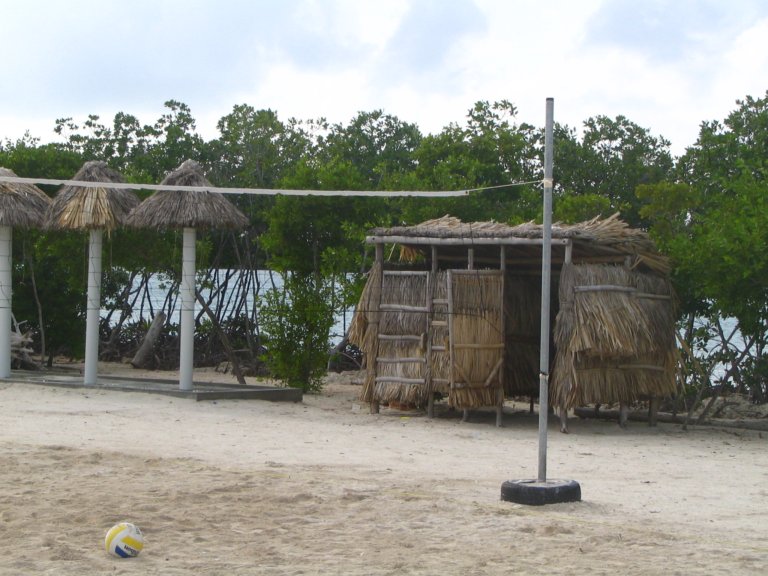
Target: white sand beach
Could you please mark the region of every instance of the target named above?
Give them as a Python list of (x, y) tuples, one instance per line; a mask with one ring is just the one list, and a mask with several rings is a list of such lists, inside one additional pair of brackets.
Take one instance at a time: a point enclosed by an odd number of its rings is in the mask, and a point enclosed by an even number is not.
[[(0, 382), (0, 574), (383, 575), (633, 574), (652, 575), (764, 574), (768, 565), (768, 433), (704, 426), (682, 431), (679, 425), (660, 424), (656, 429), (635, 421), (624, 431), (613, 422), (572, 419), (571, 434), (562, 435), (552, 421), (548, 446), (548, 477), (575, 479), (582, 485), (582, 502), (531, 508), (499, 500), (503, 480), (537, 477), (537, 418), (510, 406), (502, 428), (495, 428), (493, 413), (473, 413), (469, 423), (444, 412), (432, 421), (421, 414), (383, 411), (373, 416), (357, 400), (358, 388), (348, 374), (331, 376), (323, 394), (305, 396), (301, 404), (246, 400), (196, 401), (146, 393), (78, 389)], [(122, 560), (108, 556), (102, 547), (105, 530), (122, 519), (140, 526), (147, 542), (139, 558)], [(208, 377), (232, 381), (231, 376), (208, 372)]]

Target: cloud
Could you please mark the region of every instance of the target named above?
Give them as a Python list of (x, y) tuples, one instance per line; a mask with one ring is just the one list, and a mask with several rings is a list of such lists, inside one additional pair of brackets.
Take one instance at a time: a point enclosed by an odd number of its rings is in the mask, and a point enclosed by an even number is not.
[(467, 36), (473, 36), (485, 29), (486, 22), (483, 15), (474, 3), (469, 0), (458, 0), (448, 3), (437, 0), (423, 0), (410, 3), (410, 8), (397, 30), (388, 42), (386, 58), (382, 67), (392, 74), (392, 81), (397, 82), (406, 79), (418, 82), (425, 77), (430, 78), (450, 65), (450, 60), (455, 54), (457, 45)]
[(0, 10), (5, 53), (0, 63), (0, 138), (20, 136), (25, 128), (50, 141), (55, 118), (69, 115), (79, 120), (94, 112), (107, 122), (119, 111), (135, 114), (144, 123), (153, 123), (162, 113), (165, 100), (176, 99), (189, 105), (204, 138), (216, 137), (216, 121), (239, 103), (276, 110), (282, 119), (327, 117), (332, 122), (348, 122), (357, 112), (381, 109), (434, 134), (451, 122), (461, 123), (476, 100), (509, 100), (519, 108), (518, 122), (543, 124), (545, 97), (555, 97), (555, 120), (577, 128), (591, 115), (621, 115), (672, 140), (677, 153), (695, 141), (701, 120), (726, 117), (739, 97), (765, 94), (768, 4), (761, 0), (652, 0), (555, 0), (539, 4), (517, 0), (198, 0), (134, 0), (130, 3), (98, 0), (6, 2)]

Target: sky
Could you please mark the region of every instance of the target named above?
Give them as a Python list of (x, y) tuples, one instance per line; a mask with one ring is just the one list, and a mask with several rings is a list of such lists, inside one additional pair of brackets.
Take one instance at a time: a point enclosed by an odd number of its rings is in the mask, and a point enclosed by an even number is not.
[(276, 111), (281, 120), (325, 118), (332, 123), (347, 124), (358, 112), (380, 110), (417, 125), (424, 134), (438, 132), (450, 123), (463, 124), (474, 102), (508, 100), (518, 108), (516, 121), (544, 126), (546, 97), (554, 98), (554, 120), (579, 130), (589, 117), (621, 115), (669, 141), (676, 156), (695, 143), (701, 122), (724, 119), (745, 96), (764, 97), (768, 88), (768, 0), (127, 0), (0, 0), (2, 51), (0, 62), (0, 141), (19, 139), (26, 131), (43, 142), (57, 141), (55, 119), (69, 117), (80, 123), (93, 113), (108, 125), (118, 111), (135, 115), (144, 124), (152, 124), (164, 113), (164, 101), (175, 100), (188, 104), (204, 139), (216, 138), (216, 123), (239, 103)]

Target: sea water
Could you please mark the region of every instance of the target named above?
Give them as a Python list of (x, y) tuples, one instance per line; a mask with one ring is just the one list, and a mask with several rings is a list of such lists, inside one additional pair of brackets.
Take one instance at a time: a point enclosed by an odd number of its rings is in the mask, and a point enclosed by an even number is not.
[[(283, 278), (279, 273), (269, 270), (238, 270), (229, 279), (228, 290), (216, 296), (216, 301), (211, 306), (220, 318), (231, 318), (236, 312), (235, 308), (238, 304), (237, 292), (244, 282), (249, 288), (245, 296), (245, 306), (240, 312), (251, 314), (268, 289), (283, 290)], [(131, 321), (138, 321), (142, 318), (146, 321), (151, 321), (153, 312), (165, 311), (167, 313), (166, 303), (172, 282), (165, 274), (155, 273), (150, 276), (144, 302), (140, 296), (130, 314)], [(354, 312), (353, 306), (340, 311), (335, 317), (330, 333), (331, 343), (335, 345), (342, 340)], [(180, 300), (177, 287), (172, 297), (173, 305), (168, 321), (172, 324), (180, 324)], [(207, 302), (212, 291), (216, 292), (217, 287), (200, 287), (200, 274), (198, 274), (198, 290)], [(195, 305), (195, 318), (203, 312), (202, 306), (196, 300)], [(136, 277), (133, 284), (134, 291), (140, 287), (140, 278)], [(219, 270), (219, 277), (227, 278), (228, 270)], [(103, 318), (107, 317), (109, 309), (105, 308), (100, 312)], [(250, 278), (242, 277), (244, 275), (254, 275)], [(116, 314), (111, 316), (116, 322)]]

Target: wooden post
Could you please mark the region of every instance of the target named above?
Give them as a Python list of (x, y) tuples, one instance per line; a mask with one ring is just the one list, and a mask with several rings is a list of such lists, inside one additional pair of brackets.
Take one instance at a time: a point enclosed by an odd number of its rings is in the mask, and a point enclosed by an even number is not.
[(454, 340), (453, 311), (453, 306), (452, 271), (449, 269), (446, 276), (447, 288), (447, 302), (448, 339), (449, 379), (449, 388), (452, 392), (455, 386), (454, 349)]
[(11, 301), (12, 297), (12, 228), (8, 226), (0, 226), (0, 378), (9, 378), (11, 374), (11, 347), (12, 313)]
[(505, 393), (504, 388), (504, 382), (506, 359), (506, 337), (505, 314), (506, 302), (505, 283), (506, 261), (506, 253), (505, 246), (501, 244), (500, 251), (501, 290), (500, 322), (502, 338), (504, 345), (501, 352), (502, 356), (502, 362), (499, 368), (499, 384), (496, 415), (496, 427), (502, 427), (503, 423), (503, 410)]
[(156, 314), (139, 348), (130, 363), (133, 368), (149, 368), (153, 355), (154, 344), (161, 333), (166, 319), (166, 314), (161, 311)]
[[(367, 362), (367, 377), (371, 379), (374, 383), (374, 387), (373, 391), (375, 392), (375, 381), (377, 366), (376, 359), (378, 355), (378, 336), (380, 321), (380, 304), (382, 287), (380, 285), (379, 290), (379, 299), (371, 302), (372, 309), (371, 313), (375, 320), (372, 327), (375, 335), (375, 341), (371, 355)], [(381, 273), (381, 281), (383, 285), (383, 278), (384, 262), (383, 251), (384, 247), (382, 243), (375, 244), (375, 263), (380, 267)], [(370, 403), (370, 414), (378, 414), (380, 410), (379, 402), (372, 399)]]
[(629, 413), (629, 405), (625, 403), (621, 402), (620, 405), (619, 419), (619, 423), (620, 427), (624, 429), (627, 428), (628, 417)]
[(660, 398), (656, 396), (652, 396), (649, 402), (649, 411), (648, 416), (649, 420), (649, 427), (656, 427), (657, 425), (659, 404), (660, 404)]
[(433, 245), (431, 249), (432, 262), (431, 263), (431, 272), (428, 278), (428, 300), (427, 304), (428, 310), (426, 324), (427, 322), (426, 351), (425, 384), (428, 397), (427, 414), (430, 419), (434, 417), (434, 394), (432, 377), (433, 373), (433, 363), (432, 350), (433, 336), (431, 323), (433, 318), (433, 301), (436, 290), (438, 266), (438, 260), (437, 247)]
[[(467, 261), (468, 259), (467, 268), (469, 270), (474, 270), (474, 249), (470, 247), (467, 252)], [(469, 409), (464, 407), (462, 415), (462, 422), (467, 422), (469, 419)], [(453, 318), (453, 304), (451, 299), (449, 306), (449, 317)], [(453, 367), (454, 360), (451, 354), (451, 364)], [(449, 294), (452, 294), (452, 289), (451, 291), (449, 287)], [(467, 385), (471, 384), (467, 378)], [(451, 334), (453, 334), (453, 330), (451, 330)]]

